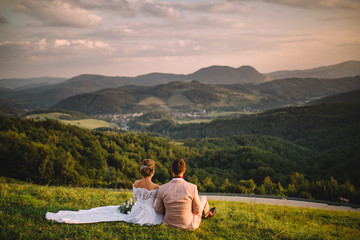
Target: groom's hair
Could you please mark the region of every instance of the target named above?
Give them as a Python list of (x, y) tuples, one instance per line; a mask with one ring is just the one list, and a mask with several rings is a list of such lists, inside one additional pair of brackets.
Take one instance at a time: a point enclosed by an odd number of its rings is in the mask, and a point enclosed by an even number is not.
[(172, 169), (173, 173), (177, 175), (181, 173), (186, 169), (186, 165), (184, 160), (180, 158), (178, 158), (174, 160), (172, 164)]

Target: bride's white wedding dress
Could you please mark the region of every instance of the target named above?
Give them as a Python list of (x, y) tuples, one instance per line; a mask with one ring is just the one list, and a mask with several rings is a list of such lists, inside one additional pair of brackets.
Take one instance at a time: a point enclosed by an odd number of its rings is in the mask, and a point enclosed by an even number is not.
[(47, 220), (53, 220), (62, 223), (80, 224), (89, 223), (102, 222), (119, 221), (123, 221), (143, 225), (154, 225), (161, 224), (163, 215), (156, 213), (154, 209), (154, 204), (157, 194), (158, 189), (150, 190), (143, 188), (137, 188), (133, 187), (133, 193), (136, 204), (132, 208), (130, 213), (126, 214), (120, 213), (118, 209), (119, 205), (115, 205), (99, 207), (94, 208), (86, 210), (72, 211), (62, 210), (57, 213), (47, 212), (46, 217)]

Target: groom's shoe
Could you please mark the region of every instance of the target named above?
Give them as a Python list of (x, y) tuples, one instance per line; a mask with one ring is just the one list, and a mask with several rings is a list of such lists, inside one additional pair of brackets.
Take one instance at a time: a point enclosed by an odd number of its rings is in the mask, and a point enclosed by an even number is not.
[(214, 207), (210, 209), (206, 217), (205, 216), (206, 219), (210, 218), (214, 216), (216, 212), (216, 207)]

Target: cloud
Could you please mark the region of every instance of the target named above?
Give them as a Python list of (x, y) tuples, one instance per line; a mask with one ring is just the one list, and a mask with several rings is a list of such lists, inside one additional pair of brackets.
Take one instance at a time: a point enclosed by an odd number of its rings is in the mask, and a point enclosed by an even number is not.
[(148, 15), (159, 18), (170, 18), (168, 19), (177, 18), (182, 18), (182, 14), (178, 10), (173, 7), (163, 3), (155, 3), (155, 2), (151, 0), (148, 0), (144, 2), (140, 8), (141, 12), (142, 12)]
[(347, 9), (360, 8), (360, 2), (356, 0), (265, 0), (266, 2), (279, 4), (286, 5), (291, 7), (295, 7), (311, 9), (320, 8), (340, 8)]
[(28, 58), (30, 57), (29, 50), (30, 42), (26, 41), (16, 42), (4, 41), (6, 42), (0, 42), (0, 57), (1, 55), (0, 61), (0, 65), (4, 64), (13, 63), (17, 63), (19, 59)]
[(352, 16), (348, 15), (344, 16), (332, 16), (320, 18), (315, 19), (318, 21), (326, 22), (333, 21), (347, 21), (347, 20), (349, 21), (356, 20), (356, 18)]
[(50, 40), (43, 38), (38, 41), (8, 41), (0, 42), (0, 53), (2, 61), (12, 59), (16, 59), (20, 60), (31, 59), (35, 57), (46, 56), (66, 56), (83, 55), (85, 56), (93, 54), (100, 54), (105, 55), (113, 53), (114, 49), (110, 47), (108, 43), (101, 41), (86, 40), (80, 39), (75, 40), (61, 39)]
[[(273, 64), (273, 60), (263, 60), (267, 56), (276, 55), (282, 59), (306, 52), (314, 52), (313, 49), (322, 49), (315, 52), (328, 56), (328, 48), (320, 48), (322, 44), (345, 52), (342, 58), (358, 52), (358, 12), (343, 11), (347, 8), (357, 9), (359, 1), (341, 0), (287, 0), (160, 0), (0, 0), (0, 25), (3, 29), (0, 39), (0, 69), (13, 65), (12, 71), (8, 70), (6, 74), (13, 76), (37, 68), (39, 73), (44, 74), (40, 69), (64, 72), (68, 68), (77, 73), (101, 70), (103, 74), (118, 73), (123, 76), (123, 71), (134, 73), (165, 69), (169, 67), (177, 71), (175, 66), (182, 66), (184, 70), (207, 64), (249, 64), (261, 61), (269, 65)], [(169, 60), (173, 65), (162, 66), (158, 60), (163, 64)], [(342, 48), (341, 43), (349, 44)], [(249, 57), (253, 61), (247, 63)]]
[[(335, 8), (340, 9), (359, 9), (360, 7), (360, 2), (357, 0), (260, 0), (258, 1), (262, 1), (270, 3), (283, 5), (291, 7), (309, 9), (331, 9)], [(251, 2), (248, 0), (228, 0), (226, 1), (233, 2)]]
[(96, 14), (92, 11), (81, 8), (71, 2), (64, 1), (58, 0), (39, 0), (35, 1), (21, 0), (7, 0), (8, 3), (13, 6), (13, 12), (19, 12), (24, 13), (37, 19), (40, 20), (43, 25), (47, 26), (66, 27), (89, 28), (96, 27), (101, 24), (102, 18)]
[(240, 4), (244, 1), (230, 1), (224, 0), (226, 1), (220, 1), (198, 2), (183, 2), (173, 4), (180, 9), (190, 11), (194, 11), (208, 13), (248, 13), (252, 12), (252, 8), (244, 5), (245, 4)]
[(60, 39), (56, 39), (54, 42), (53, 46), (55, 49), (62, 48), (67, 48), (73, 50), (100, 50), (98, 49), (112, 50), (109, 46), (109, 44), (105, 42), (101, 41), (85, 40), (82, 39), (78, 40), (72, 40)]
[[(97, 73), (101, 71), (101, 68), (107, 68), (109, 59), (109, 45), (105, 42), (99, 41), (73, 40), (61, 39), (53, 40), (41, 39), (38, 41), (8, 41), (0, 42), (0, 69), (2, 79), (5, 76), (29, 77), (34, 76), (34, 77), (47, 75), (56, 76), (60, 75), (69, 77), (83, 73)], [(105, 74), (107, 70), (102, 73)]]
[(94, 10), (107, 12), (119, 15), (123, 17), (135, 17), (135, 10), (131, 8), (129, 2), (126, 0), (64, 0), (86, 10)]

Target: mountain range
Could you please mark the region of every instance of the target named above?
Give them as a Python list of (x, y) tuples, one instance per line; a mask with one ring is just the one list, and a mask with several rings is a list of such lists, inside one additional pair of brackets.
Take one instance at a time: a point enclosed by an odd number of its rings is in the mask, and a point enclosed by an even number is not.
[(243, 66), (236, 68), (225, 66), (212, 66), (201, 69), (193, 73), (189, 74), (151, 73), (134, 77), (112, 77), (100, 75), (88, 74), (83, 74), (69, 79), (65, 78), (46, 77), (34, 78), (16, 78), (0, 79), (0, 88), (7, 88), (15, 90), (21, 90), (37, 88), (41, 90), (45, 90), (49, 88), (56, 87), (67, 86), (85, 88), (84, 84), (93, 84), (98, 85), (89, 90), (91, 91), (100, 90), (101, 88), (116, 87), (133, 84), (151, 86), (159, 84), (167, 83), (171, 81), (187, 81), (198, 80), (207, 83), (219, 84), (254, 83), (258, 83), (265, 80), (297, 77), (298, 78), (340, 78), (360, 75), (360, 61), (347, 61), (338, 64), (302, 70), (282, 70), (269, 73), (260, 73), (254, 68), (250, 66)]
[(360, 61), (347, 61), (335, 65), (325, 66), (310, 69), (302, 70), (296, 70), (288, 71), (290, 70), (282, 71), (278, 71), (266, 74), (265, 75), (273, 79), (292, 78), (292, 77), (303, 78), (307, 78), (311, 77), (316, 78), (338, 78), (355, 76), (360, 75)]
[[(132, 77), (111, 77), (99, 75), (90, 75), (86, 74), (77, 76), (62, 82), (55, 84), (43, 85), (29, 89), (18, 89), (25, 79), (21, 80), (12, 79), (16, 82), (9, 85), (9, 79), (4, 80), (0, 80), (1, 85), (0, 92), (1, 97), (22, 102), (27, 109), (49, 108), (60, 101), (74, 95), (91, 92), (108, 88), (114, 88), (133, 84), (147, 86), (151, 86), (176, 81), (188, 81), (198, 79), (205, 83), (222, 83), (226, 84), (237, 83), (245, 83), (249, 82), (256, 83), (262, 83), (266, 77), (261, 74), (255, 69), (249, 66), (243, 66), (238, 68), (234, 68), (223, 66), (213, 66), (211, 67), (202, 69), (191, 74), (185, 75), (158, 73), (154, 73)], [(30, 78), (28, 86), (32, 83), (38, 82)]]
[(360, 89), (360, 76), (355, 77), (334, 79), (320, 79), (310, 78), (302, 79), (296, 78), (276, 80), (259, 84), (234, 84), (230, 85), (220, 84), (205, 84), (196, 80), (189, 82), (182, 82), (178, 81), (152, 86), (144, 86), (132, 85), (116, 88), (105, 89), (95, 92), (76, 95), (63, 100), (53, 107), (56, 108), (80, 112), (88, 114), (101, 114), (135, 112), (155, 110), (176, 109), (182, 111), (207, 110), (230, 111), (241, 111), (245, 109), (252, 111), (257, 110), (261, 111), (288, 105), (296, 105), (303, 104), (313, 99), (353, 90), (354, 89)]
[(349, 61), (335, 65), (305, 70), (291, 71), (282, 71), (266, 74), (261, 74), (254, 68), (250, 66), (242, 66), (238, 68), (234, 68), (226, 66), (212, 66), (202, 69), (190, 74), (151, 73), (134, 77), (112, 77), (100, 75), (93, 75), (85, 74), (74, 77), (70, 79), (58, 78), (51, 78), (5, 79), (0, 80), (0, 94), (1, 98), (19, 102), (23, 105), (25, 109), (31, 110), (35, 109), (48, 108), (69, 97), (80, 94), (89, 93), (109, 88), (116, 88), (128, 85), (132, 85), (153, 86), (177, 81), (188, 82), (195, 80), (208, 84), (247, 84), (249, 83), (257, 85), (264, 83), (270, 79), (288, 77), (308, 76), (321, 78), (326, 76), (326, 78), (344, 77), (360, 75), (360, 61)]
[(47, 86), (55, 84), (57, 84), (66, 80), (68, 79), (64, 78), (44, 77), (39, 77), (41, 78), (17, 78), (1, 79), (0, 82), (0, 88), (7, 88), (11, 89), (22, 90), (40, 87)]

